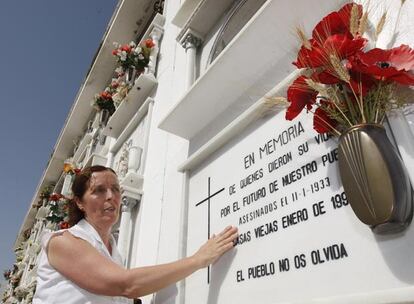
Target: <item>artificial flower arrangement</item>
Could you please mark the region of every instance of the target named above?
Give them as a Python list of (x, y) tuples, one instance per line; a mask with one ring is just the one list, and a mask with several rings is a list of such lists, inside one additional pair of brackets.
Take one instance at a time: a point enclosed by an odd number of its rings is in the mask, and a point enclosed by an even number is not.
[(52, 193), (49, 198), (49, 205), (50, 213), (46, 217), (47, 220), (57, 225), (59, 229), (65, 229), (69, 228), (69, 225), (67, 220), (68, 214), (68, 199), (62, 195), (57, 193)]
[(57, 225), (60, 229), (67, 228), (68, 210), (69, 199), (64, 196), (69, 194), (64, 189), (70, 189), (71, 185), (73, 181), (73, 177), (81, 172), (81, 169), (76, 167), (73, 163), (71, 157), (70, 159), (65, 160), (63, 166), (63, 173), (66, 174), (63, 186), (62, 187), (62, 193), (51, 193), (48, 199), (48, 214), (46, 218), (49, 222)]
[(119, 106), (133, 86), (136, 78), (141, 74), (148, 65), (151, 52), (155, 45), (152, 39), (146, 39), (138, 46), (133, 40), (128, 44), (121, 45), (116, 42), (114, 44), (116, 49), (111, 52), (116, 58), (119, 65), (115, 71), (115, 77), (111, 83), (117, 83), (117, 85), (113, 92), (112, 98), (115, 104), (115, 107)]
[(138, 71), (142, 71), (148, 66), (150, 54), (152, 49), (155, 45), (152, 39), (147, 39), (138, 46), (133, 40), (128, 44), (124, 44), (122, 45), (114, 41), (114, 46), (117, 48), (112, 51), (112, 53), (116, 58), (118, 63), (125, 71), (131, 67), (135, 67)]
[(99, 111), (104, 110), (108, 110), (110, 115), (114, 113), (116, 109), (125, 97), (133, 85), (135, 77), (142, 73), (148, 65), (151, 52), (152, 49), (155, 45), (152, 39), (146, 39), (142, 44), (138, 45), (133, 41), (128, 44), (124, 44), (122, 45), (115, 42), (114, 44), (116, 48), (111, 52), (116, 58), (119, 65), (115, 71), (115, 78), (113, 78), (111, 82), (104, 90), (104, 91), (94, 96), (93, 106)]
[(112, 99), (114, 103), (116, 109), (120, 104), (127, 94), (131, 86), (126, 83), (124, 68), (120, 67), (115, 68), (115, 76), (112, 80), (110, 86), (112, 94)]
[(95, 94), (93, 104), (97, 111), (108, 110), (111, 116), (115, 111), (115, 107), (114, 102), (112, 98), (112, 94), (111, 89), (110, 87), (106, 87), (104, 91), (98, 94)]
[(6, 281), (10, 280), (11, 275), (12, 271), (9, 269), (5, 270), (4, 269), (3, 276)]
[[(288, 106), (285, 116), (287, 120), (293, 120), (305, 109), (313, 114), (313, 127), (319, 133), (328, 133), (339, 136), (338, 155), (338, 165), (339, 173), (348, 201), (359, 220), (370, 226), (375, 233), (393, 233), (401, 231), (407, 227), (411, 221), (413, 213), (412, 195), (410, 181), (404, 165), (388, 138), (382, 123), (389, 111), (403, 106), (414, 100), (413, 91), (410, 87), (414, 85), (414, 50), (407, 45), (402, 45), (389, 49), (373, 48), (386, 22), (386, 12), (382, 15), (375, 27), (369, 26), (369, 16), (362, 6), (352, 2), (324, 17), (313, 29), (311, 38), (307, 38), (302, 29), (296, 30), (302, 43), (294, 65), (301, 70), (301, 74), (287, 89)], [(406, 0), (401, 0), (400, 11)]]
[(49, 186), (44, 187), (40, 193), (39, 198), (39, 200), (31, 207), (38, 209), (43, 206), (43, 200), (47, 200), (52, 192), (53, 188), (53, 185), (49, 185)]
[(118, 86), (115, 93), (114, 93), (112, 97), (116, 108), (119, 106), (124, 99), (128, 93), (131, 87), (124, 82)]
[(115, 71), (115, 78), (112, 78), (111, 82), (104, 90), (104, 91), (99, 94), (95, 94), (93, 106), (99, 111), (106, 109), (109, 111), (110, 115), (114, 113), (116, 109), (119, 105), (123, 98), (123, 96), (121, 100), (120, 98), (125, 90), (127, 91), (128, 87), (124, 80), (125, 73), (122, 67), (118, 67)]
[[(70, 199), (66, 197), (62, 194), (56, 193), (52, 193), (48, 198), (50, 212), (46, 219), (53, 223), (55, 223), (59, 229), (65, 229), (69, 228), (68, 218), (69, 204)], [(73, 180), (73, 176), (79, 174), (82, 169), (77, 167), (72, 163), (72, 159), (70, 158), (65, 161), (63, 167), (63, 172), (67, 175), (72, 176), (68, 185), (69, 188)], [(62, 189), (63, 192), (65, 187), (66, 178)]]
[(54, 223), (58, 224), (64, 220), (67, 215), (67, 211), (68, 207), (67, 204), (67, 200), (63, 195), (56, 193), (52, 193), (49, 198), (49, 207), (50, 211), (49, 215), (46, 216), (46, 219), (51, 222)]
[(320, 133), (331, 133), (335, 135), (341, 135), (343, 131), (355, 125), (363, 123), (382, 123), (388, 111), (402, 106), (408, 103), (411, 90), (406, 89), (414, 84), (414, 50), (405, 44), (391, 49), (369, 48), (372, 43), (376, 41), (384, 26), (386, 19), (386, 14), (382, 15), (376, 27), (372, 30), (368, 25), (368, 13), (364, 12), (362, 6), (354, 3), (348, 3), (340, 9), (325, 16), (315, 27), (312, 32), (312, 37), (308, 40), (302, 29), (297, 29), (298, 35), (302, 43), (296, 60), (293, 64), (300, 69), (304, 69), (304, 73), (294, 81), (287, 90), (287, 98), (290, 103), (286, 113), (286, 119), (292, 120), (305, 108), (314, 115), (314, 129)]

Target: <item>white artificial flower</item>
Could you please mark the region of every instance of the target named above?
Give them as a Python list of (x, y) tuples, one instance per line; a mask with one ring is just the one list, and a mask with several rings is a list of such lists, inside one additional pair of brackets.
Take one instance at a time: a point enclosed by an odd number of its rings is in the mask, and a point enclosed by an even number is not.
[(121, 67), (117, 67), (115, 70), (115, 73), (120, 74), (124, 73), (124, 69), (120, 66)]
[(139, 61), (140, 60), (144, 60), (146, 58), (143, 56), (144, 55), (140, 53), (138, 56)]
[(115, 93), (112, 97), (112, 100), (116, 103), (120, 104), (121, 103), (123, 99), (120, 95), (119, 93)]
[(117, 48), (120, 46), (118, 42), (113, 42), (113, 45)]
[(136, 46), (135, 42), (133, 41), (132, 40), (129, 44), (130, 47), (133, 48)]
[(122, 61), (126, 61), (127, 57), (127, 53), (124, 51), (122, 51), (120, 55), (120, 60)]
[(138, 54), (142, 52), (142, 48), (138, 46), (137, 46), (134, 51), (135, 54)]

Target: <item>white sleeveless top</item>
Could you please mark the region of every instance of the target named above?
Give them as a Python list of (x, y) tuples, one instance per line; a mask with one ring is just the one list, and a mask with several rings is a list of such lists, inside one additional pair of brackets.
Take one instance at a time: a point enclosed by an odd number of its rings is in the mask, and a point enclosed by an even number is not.
[(37, 283), (36, 292), (33, 299), (33, 304), (53, 304), (57, 303), (74, 304), (111, 304), (132, 303), (132, 300), (121, 297), (112, 297), (93, 294), (80, 287), (62, 275), (49, 264), (48, 258), (46, 252), (46, 248), (50, 239), (53, 235), (61, 233), (67, 230), (71, 234), (88, 242), (104, 256), (116, 263), (122, 266), (122, 258), (117, 249), (115, 241), (111, 235), (112, 256), (109, 252), (96, 230), (84, 219), (76, 225), (68, 229), (52, 232), (46, 232), (42, 237), (42, 251), (40, 254), (40, 259), (37, 272)]

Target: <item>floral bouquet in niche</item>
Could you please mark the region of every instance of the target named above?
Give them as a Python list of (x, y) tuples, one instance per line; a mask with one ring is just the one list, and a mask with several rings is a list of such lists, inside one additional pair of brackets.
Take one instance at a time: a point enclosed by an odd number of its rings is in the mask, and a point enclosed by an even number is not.
[(305, 69), (303, 76), (298, 77), (288, 89), (287, 96), (290, 103), (286, 115), (286, 119), (292, 120), (305, 108), (314, 115), (314, 129), (320, 133), (328, 132), (337, 135), (341, 135), (343, 131), (355, 125), (363, 123), (383, 123), (387, 111), (407, 104), (412, 93), (408, 86), (414, 85), (414, 50), (405, 44), (391, 49), (369, 48), (370, 44), (375, 43), (382, 30), (387, 18), (384, 13), (375, 27), (369, 26), (367, 12), (363, 11), (362, 6), (354, 3), (349, 3), (336, 12), (332, 12), (323, 18), (313, 29), (311, 38), (307, 39), (301, 28), (297, 30), (302, 45), (298, 53), (297, 59), (293, 64), (301, 69)]
[(6, 281), (7, 281), (9, 280), (11, 276), (11, 272), (13, 272), (9, 269), (5, 270), (4, 269), (3, 276)]
[(110, 87), (106, 87), (104, 91), (98, 94), (95, 94), (94, 98), (93, 105), (98, 111), (104, 110), (108, 110), (111, 116), (115, 111), (115, 107), (114, 102), (112, 98), (112, 90)]
[[(287, 91), (288, 106), (286, 114), (286, 120), (294, 120), (304, 109), (313, 114), (313, 128), (320, 133), (329, 133), (339, 136), (338, 159), (339, 173), (350, 205), (359, 219), (378, 233), (386, 233), (398, 231), (407, 228), (412, 216), (412, 208), (411, 185), (403, 164), (390, 142), (382, 125), (388, 111), (401, 107), (414, 100), (413, 91), (410, 87), (414, 85), (414, 50), (407, 45), (402, 45), (389, 49), (373, 48), (387, 20), (385, 12), (375, 26), (369, 23), (369, 17), (360, 4), (348, 3), (340, 9), (325, 16), (313, 29), (311, 37), (307, 38), (303, 30), (296, 30), (302, 43), (296, 60), (293, 64), (304, 72), (289, 87)], [(401, 0), (400, 11), (406, 0)]]
[(49, 213), (47, 217), (46, 215), (46, 220), (57, 225), (58, 229), (65, 229), (69, 228), (68, 217), (68, 209), (69, 199), (60, 194), (56, 193), (52, 193), (49, 198), (49, 208), (50, 212)]
[(115, 69), (115, 78), (113, 78), (110, 86), (111, 88), (111, 92), (113, 92), (112, 97), (113, 100), (116, 108), (119, 106), (126, 96), (128, 92), (131, 87), (125, 82), (125, 78), (124, 77), (125, 73), (122, 67), (119, 67)]
[(52, 193), (49, 198), (49, 207), (50, 213), (46, 216), (46, 220), (47, 220), (53, 223), (60, 223), (64, 219), (66, 215), (67, 205), (66, 199), (63, 195), (56, 193)]
[(128, 44), (121, 45), (115, 42), (114, 44), (116, 48), (111, 52), (116, 58), (118, 63), (126, 72), (129, 68), (133, 67), (140, 73), (148, 66), (150, 54), (152, 49), (155, 45), (152, 39), (146, 39), (141, 45), (137, 45), (133, 40)]

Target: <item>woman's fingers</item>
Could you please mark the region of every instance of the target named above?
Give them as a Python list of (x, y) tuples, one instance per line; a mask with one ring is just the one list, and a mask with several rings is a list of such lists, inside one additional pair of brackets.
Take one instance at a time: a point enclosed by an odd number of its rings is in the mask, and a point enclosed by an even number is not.
[(225, 233), (229, 231), (233, 228), (235, 228), (231, 226), (227, 226), (227, 227), (222, 230), (224, 231), (221, 231), (218, 235), (218, 237), (220, 237), (224, 235)]
[(232, 242), (229, 243), (227, 243), (222, 246), (221, 249), (222, 254), (223, 254), (228, 251), (235, 246), (233, 244)]
[(237, 231), (237, 227), (231, 226), (226, 227), (219, 235), (219, 238), (222, 239), (224, 239), (228, 237), (233, 234), (233, 233)]
[(217, 241), (221, 243), (225, 243), (234, 240), (235, 236), (237, 236), (237, 231), (238, 231), (237, 227), (232, 227), (230, 226), (225, 228), (222, 233), (220, 233)]
[(221, 240), (219, 244), (222, 246), (229, 244), (232, 246), (234, 246), (234, 242), (237, 238), (238, 236), (238, 232), (236, 231), (225, 239)]
[(209, 240), (197, 251), (195, 255), (200, 262), (200, 265), (206, 266), (215, 262), (222, 255), (233, 247), (234, 241), (238, 235), (238, 230), (236, 227), (228, 226), (222, 231), (217, 235), (213, 234)]
[(237, 230), (235, 231), (224, 240), (226, 242), (233, 242), (238, 236), (239, 235)]

